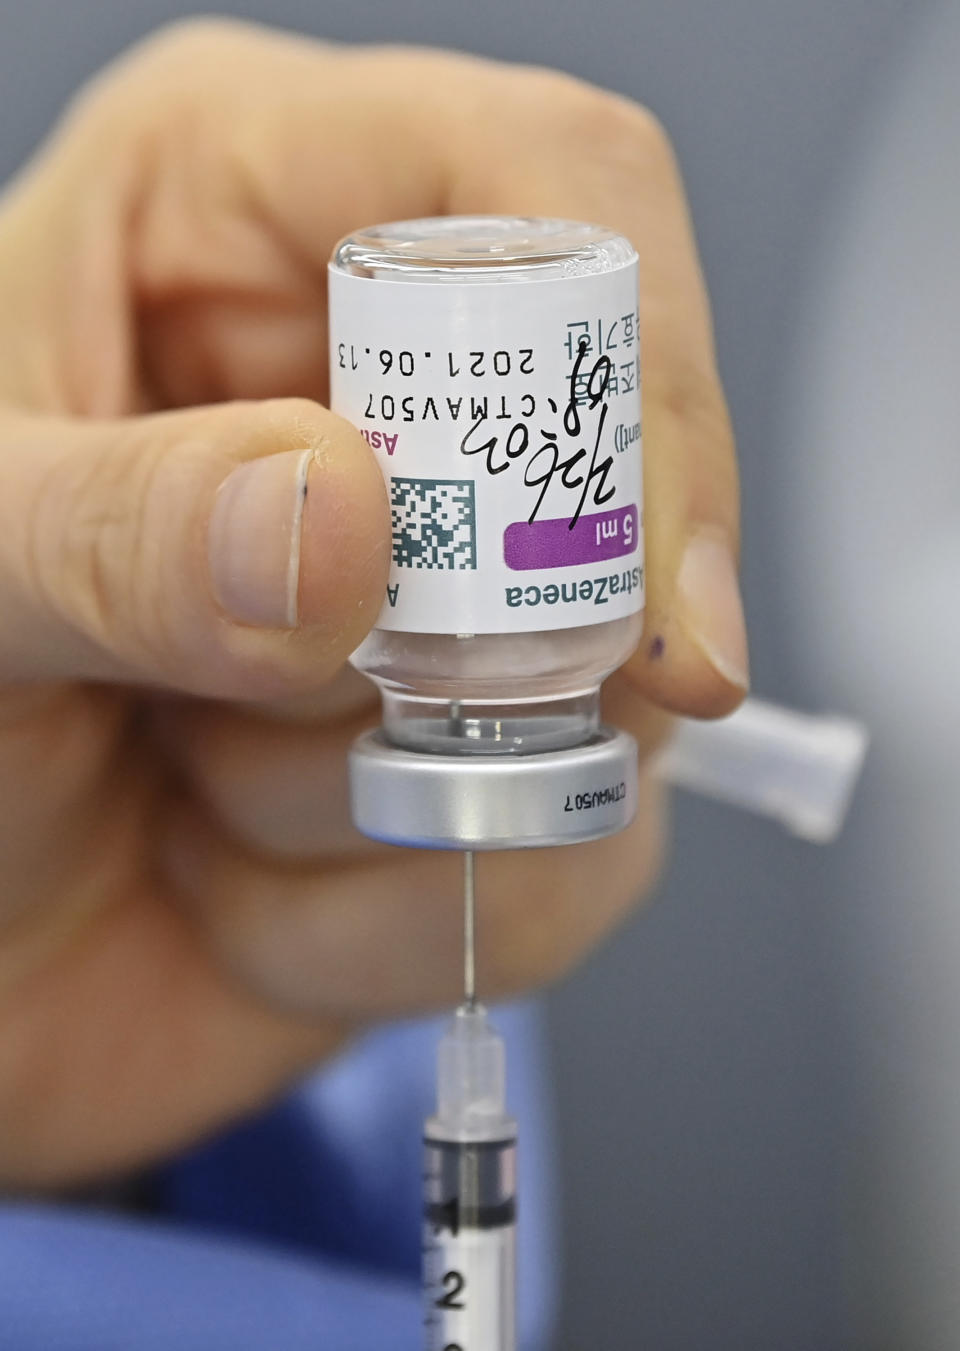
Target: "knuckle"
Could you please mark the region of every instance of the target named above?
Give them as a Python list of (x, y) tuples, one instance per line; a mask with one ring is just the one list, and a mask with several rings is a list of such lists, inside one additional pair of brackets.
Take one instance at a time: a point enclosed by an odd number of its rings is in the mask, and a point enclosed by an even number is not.
[(332, 428), (356, 430), (345, 419), (328, 411), (315, 401), (303, 396), (284, 396), (264, 400), (260, 405), (263, 430), (271, 436), (281, 435), (303, 438), (305, 445), (319, 446), (328, 441)]
[(209, 97), (212, 86), (235, 58), (256, 47), (258, 35), (262, 38), (268, 31), (253, 24), (223, 16), (180, 18), (163, 26), (130, 47), (88, 81), (71, 102), (65, 121), (66, 128), (82, 136), (88, 134), (95, 149), (104, 139), (123, 140), (170, 117), (171, 98), (179, 105), (195, 106)]
[(549, 126), (553, 139), (565, 153), (580, 152), (584, 162), (599, 162), (631, 173), (672, 170), (675, 162), (671, 141), (661, 122), (649, 108), (623, 96), (564, 72), (537, 70), (514, 76), (518, 93), (523, 82), (522, 99), (527, 106), (536, 110), (535, 125), (538, 135), (545, 124)]
[(619, 134), (630, 141), (647, 160), (674, 167), (675, 153), (671, 138), (659, 117), (648, 107), (617, 94), (607, 93), (605, 99), (612, 125)]
[(131, 454), (129, 445), (109, 444), (103, 446), (79, 448), (55, 465), (38, 494), (31, 514), (29, 555), (36, 584), (46, 603), (65, 623), (96, 646), (120, 650), (132, 633), (140, 629), (151, 602), (156, 573), (147, 555), (148, 535), (142, 527), (159, 456)]
[(676, 177), (675, 157), (669, 137), (659, 121), (650, 110), (618, 95), (593, 89), (593, 96), (578, 114), (575, 133), (586, 157), (590, 156), (607, 177), (626, 184), (633, 192), (644, 180), (656, 187)]
[(209, 76), (226, 52), (249, 46), (255, 35), (264, 31), (254, 24), (226, 16), (211, 15), (188, 17), (168, 22), (128, 49), (108, 71), (113, 73), (117, 81), (140, 80), (155, 74), (164, 76), (194, 69)]
[(181, 59), (185, 56), (208, 56), (213, 51), (219, 50), (224, 42), (245, 41), (257, 30), (253, 24), (225, 15), (196, 15), (173, 20), (163, 24), (133, 49), (152, 59)]

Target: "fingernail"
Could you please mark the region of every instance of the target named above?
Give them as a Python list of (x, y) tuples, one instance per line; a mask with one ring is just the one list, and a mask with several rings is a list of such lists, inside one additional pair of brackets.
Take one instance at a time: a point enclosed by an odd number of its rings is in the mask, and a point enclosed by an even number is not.
[(218, 490), (209, 525), (208, 548), (211, 577), (217, 601), (234, 620), (251, 625), (292, 628), (297, 626), (301, 528), (307, 491), (307, 478), (313, 450), (297, 449), (246, 462), (231, 473)]
[(718, 529), (704, 528), (693, 536), (686, 547), (678, 577), (679, 619), (684, 630), (723, 679), (743, 690), (749, 689), (749, 666), (746, 627), (735, 562), (726, 536)]

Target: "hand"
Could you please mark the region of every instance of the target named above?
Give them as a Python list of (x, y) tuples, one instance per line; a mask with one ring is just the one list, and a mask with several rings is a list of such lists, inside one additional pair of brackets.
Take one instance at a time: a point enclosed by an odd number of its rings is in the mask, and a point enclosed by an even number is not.
[[(672, 711), (711, 716), (733, 709), (746, 687), (746, 647), (736, 581), (737, 485), (730, 431), (714, 363), (709, 314), (677, 170), (665, 135), (644, 109), (558, 74), (427, 51), (326, 46), (229, 22), (178, 25), (136, 50), (85, 90), (43, 153), (8, 190), (0, 214), (0, 1027), (0, 1177), (13, 1186), (54, 1186), (143, 1164), (253, 1107), (368, 1021), (456, 1000), (461, 936), (459, 859), (372, 845), (352, 831), (345, 802), (345, 752), (356, 731), (377, 717), (373, 688), (343, 664), (378, 613), (389, 562), (389, 517), (380, 473), (359, 433), (326, 408), (325, 263), (336, 238), (364, 223), (436, 213), (543, 213), (604, 222), (630, 235), (640, 253), (648, 550), (647, 637), (626, 670), (608, 683), (609, 714), (651, 750)], [(635, 827), (597, 845), (480, 858), (480, 981), (486, 998), (555, 978), (603, 935), (650, 882), (661, 845), (656, 793), (648, 784)], [(304, 449), (312, 452), (292, 615), (288, 583), (294, 475)]]

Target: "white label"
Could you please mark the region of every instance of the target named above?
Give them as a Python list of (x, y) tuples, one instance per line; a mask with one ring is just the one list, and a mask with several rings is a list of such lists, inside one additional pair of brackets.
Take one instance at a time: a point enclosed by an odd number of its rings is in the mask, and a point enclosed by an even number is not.
[(457, 1235), (435, 1229), (429, 1222), (423, 1229), (425, 1343), (428, 1351), (515, 1351), (516, 1320), (515, 1293), (516, 1232), (513, 1224), (487, 1230), (461, 1229)]
[(501, 633), (550, 630), (606, 622), (642, 610), (644, 593), (640, 394), (636, 262), (612, 272), (548, 281), (446, 284), (373, 280), (330, 269), (331, 407), (358, 426), (381, 463), (392, 505), (393, 557), (387, 593), (378, 628), (421, 633)]

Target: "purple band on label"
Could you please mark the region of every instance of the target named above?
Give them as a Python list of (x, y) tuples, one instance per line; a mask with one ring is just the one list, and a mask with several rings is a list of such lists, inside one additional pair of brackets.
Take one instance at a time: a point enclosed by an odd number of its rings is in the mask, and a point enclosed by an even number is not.
[(504, 532), (504, 560), (511, 570), (549, 569), (604, 561), (634, 552), (638, 543), (638, 510), (634, 504), (608, 511), (581, 517), (571, 530), (568, 518), (511, 523)]

